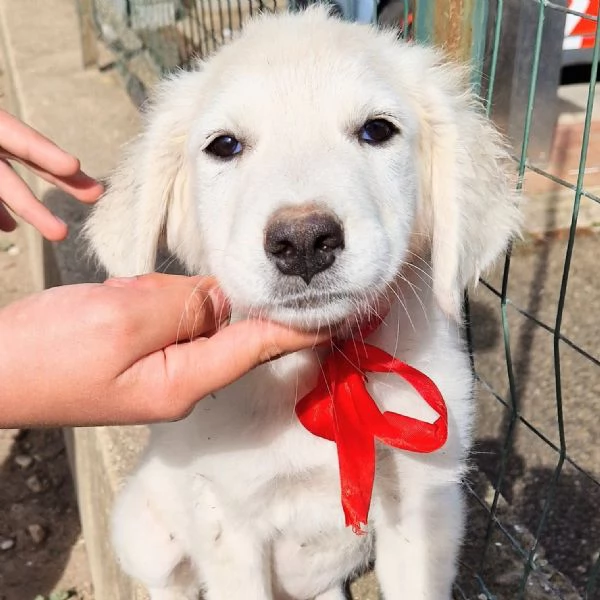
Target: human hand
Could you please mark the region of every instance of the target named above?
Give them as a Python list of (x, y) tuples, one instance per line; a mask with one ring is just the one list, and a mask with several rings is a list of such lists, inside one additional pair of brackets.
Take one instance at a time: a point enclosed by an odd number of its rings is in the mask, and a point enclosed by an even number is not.
[(47, 138), (4, 111), (0, 110), (0, 231), (11, 231), (15, 229), (16, 222), (7, 207), (37, 229), (49, 240), (56, 241), (64, 239), (67, 234), (67, 227), (65, 223), (53, 215), (42, 203), (37, 200), (28, 186), (11, 167), (8, 161), (13, 160), (20, 162), (43, 179), (53, 184), (83, 202), (90, 203), (98, 199), (103, 190), (102, 185), (81, 171), (78, 159), (64, 151)]
[(53, 288), (10, 305), (0, 312), (0, 427), (102, 425), (146, 423), (179, 419), (186, 415), (202, 397), (233, 382), (255, 366), (280, 354), (312, 346), (325, 340), (326, 336), (294, 331), (284, 326), (266, 321), (249, 320), (223, 326), (229, 315), (228, 304), (213, 279), (152, 274), (128, 280), (114, 280), (101, 284), (85, 284)]

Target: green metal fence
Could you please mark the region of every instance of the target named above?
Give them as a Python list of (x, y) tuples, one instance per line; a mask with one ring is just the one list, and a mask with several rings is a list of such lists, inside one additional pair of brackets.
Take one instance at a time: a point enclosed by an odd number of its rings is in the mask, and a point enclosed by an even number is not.
[[(600, 376), (597, 348), (587, 350), (578, 345), (578, 340), (567, 336), (563, 331), (563, 319), (578, 227), (578, 220), (582, 201), (599, 203), (600, 198), (584, 187), (589, 150), (599, 53), (600, 28), (596, 28), (577, 173), (574, 184), (538, 167), (530, 161), (528, 152), (534, 113), (536, 90), (543, 56), (541, 51), (544, 29), (552, 10), (592, 20), (589, 16), (569, 9), (559, 3), (529, 0), (535, 7), (535, 29), (530, 76), (528, 81), (518, 82), (527, 87), (527, 100), (521, 146), (516, 148), (515, 159), (517, 166), (517, 189), (522, 193), (528, 171), (549, 179), (572, 192), (572, 214), (564, 251), (558, 295), (552, 316), (541, 320), (537, 314), (511, 299), (511, 252), (506, 257), (500, 287), (484, 280), (486, 290), (497, 298), (501, 317), (503, 341), (506, 362), (507, 390), (504, 394), (480, 377), (481, 383), (491, 397), (503, 406), (505, 426), (492, 482), (494, 491), (490, 504), (477, 498), (489, 512), (479, 571), (484, 571), (494, 530), (501, 532), (505, 540), (522, 559), (522, 573), (513, 592), (514, 597), (527, 597), (529, 577), (539, 568), (538, 551), (551, 519), (569, 518), (552, 512), (566, 462), (589, 484), (589, 492), (595, 503), (591, 506), (597, 518), (600, 507), (598, 472), (591, 471), (579, 464), (577, 456), (570, 453), (565, 427), (565, 389), (563, 383), (563, 349), (567, 347), (576, 352), (596, 370), (596, 377)], [(526, 428), (551, 448), (555, 456), (555, 462), (549, 478), (540, 488), (539, 504), (530, 537), (525, 544), (504, 527), (498, 516), (498, 505), (518, 428)], [(517, 381), (519, 374), (515, 367), (515, 343), (511, 335), (510, 310), (518, 313), (551, 336), (554, 385), (555, 422), (557, 441), (552, 441), (537, 424), (535, 419), (525, 417), (521, 406), (528, 400), (519, 393)], [(575, 592), (588, 599), (599, 597), (598, 581), (600, 538), (596, 530), (578, 571), (574, 591), (547, 588), (548, 597), (570, 597)], [(494, 76), (502, 30), (502, 19), (497, 19), (494, 27), (490, 78), (487, 96), (488, 110), (494, 105)], [(481, 575), (477, 575), (484, 597), (494, 597), (494, 590), (488, 588)], [(569, 539), (559, 540), (552, 543), (569, 545)], [(502, 14), (503, 2), (498, 0), (498, 12)], [(593, 394), (590, 399), (597, 403), (597, 397)], [(556, 564), (556, 568), (561, 569), (564, 565)], [(569, 523), (563, 532), (568, 533)]]
[[(473, 63), (473, 83), (481, 92), (490, 113), (513, 143), (516, 187), (526, 197), (542, 217), (542, 225), (528, 222), (525, 240), (514, 247), (498, 271), (490, 275), (466, 301), (469, 340), (478, 386), (478, 404), (481, 413), (471, 475), (466, 483), (469, 494), (469, 525), (455, 595), (468, 599), (570, 598), (600, 599), (600, 468), (598, 411), (600, 391), (600, 299), (594, 279), (598, 249), (595, 215), (600, 207), (600, 144), (594, 145), (594, 97), (600, 48), (600, 28), (595, 28), (593, 46), (586, 55), (589, 70), (587, 101), (576, 120), (558, 123), (559, 101), (556, 91), (563, 57), (562, 38), (566, 19), (598, 20), (576, 8), (593, 2), (574, 3), (569, 9), (566, 0), (395, 0), (379, 4), (377, 19), (400, 26), (403, 36), (447, 45), (450, 54)], [(298, 8), (280, 0), (95, 0), (95, 19), (104, 40), (122, 61), (148, 51), (161, 72), (188, 63), (192, 56), (213, 53), (255, 11)], [(570, 160), (574, 168), (563, 172)]]

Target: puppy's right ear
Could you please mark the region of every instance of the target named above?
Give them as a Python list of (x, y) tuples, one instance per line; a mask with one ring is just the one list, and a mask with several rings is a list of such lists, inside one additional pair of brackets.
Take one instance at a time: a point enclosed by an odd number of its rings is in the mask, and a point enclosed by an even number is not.
[(404, 88), (411, 91), (420, 127), (419, 151), (421, 176), (420, 181), (420, 202), (415, 231), (419, 233), (418, 242), (429, 239), (433, 273), (433, 292), (441, 309), (452, 319), (461, 321), (463, 293), (467, 286), (478, 281), (480, 274), (485, 273), (518, 235), (522, 219), (520, 200), (516, 195), (510, 172), (514, 167), (504, 141), (484, 112), (482, 104), (470, 88), (467, 68), (449, 62), (437, 50), (415, 46), (402, 46), (405, 55), (399, 64), (410, 66), (403, 76), (413, 84)]
[(203, 77), (199, 70), (189, 72), (180, 72), (160, 83), (145, 111), (143, 132), (126, 148), (125, 155), (109, 181), (108, 190), (95, 207), (84, 229), (84, 235), (90, 243), (94, 255), (111, 276), (131, 276), (154, 271), (159, 242), (164, 235), (169, 249), (179, 249), (181, 240), (190, 239), (181, 229), (195, 224), (189, 186), (190, 181), (187, 148), (188, 135), (200, 97)]

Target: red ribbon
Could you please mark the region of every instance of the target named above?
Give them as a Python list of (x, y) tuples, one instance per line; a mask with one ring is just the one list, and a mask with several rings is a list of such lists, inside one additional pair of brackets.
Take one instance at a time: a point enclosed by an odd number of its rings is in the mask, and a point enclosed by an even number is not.
[[(375, 473), (375, 439), (397, 449), (420, 453), (430, 453), (442, 447), (447, 439), (448, 425), (446, 405), (438, 388), (425, 374), (372, 345), (358, 343), (352, 339), (344, 342), (329, 355), (322, 366), (322, 372), (315, 388), (300, 400), (296, 407), (296, 414), (305, 428), (316, 436), (335, 442), (337, 446), (341, 485), (341, 499), (346, 523), (357, 534), (364, 533), (360, 524), (367, 524)], [(440, 416), (433, 424), (392, 412), (381, 412), (365, 387), (366, 379), (365, 372), (394, 373), (406, 380)]]

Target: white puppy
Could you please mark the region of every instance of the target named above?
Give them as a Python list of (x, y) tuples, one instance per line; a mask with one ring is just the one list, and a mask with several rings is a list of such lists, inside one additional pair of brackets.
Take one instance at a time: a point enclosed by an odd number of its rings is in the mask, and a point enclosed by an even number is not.
[[(441, 450), (426, 455), (377, 446), (377, 469), (367, 535), (357, 535), (344, 524), (335, 444), (308, 433), (294, 415), (295, 402), (315, 386), (321, 356), (307, 349), (256, 369), (236, 383), (201, 401), (186, 420), (152, 427), (150, 447), (116, 503), (113, 541), (124, 570), (147, 586), (153, 600), (193, 599), (202, 590), (207, 600), (342, 599), (343, 582), (372, 559), (386, 600), (449, 600), (463, 528), (461, 481), (470, 444), (473, 413), (472, 376), (460, 328), (462, 289), (503, 252), (518, 227), (519, 214), (505, 170), (506, 150), (465, 83), (464, 70), (444, 63), (436, 51), (398, 41), (394, 33), (338, 21), (319, 8), (298, 15), (263, 16), (250, 23), (239, 38), (191, 72), (179, 72), (163, 83), (149, 110), (144, 132), (131, 146), (86, 229), (96, 255), (112, 276), (153, 271), (160, 238), (192, 273), (216, 275), (239, 317), (254, 313), (305, 328), (361, 324), (388, 299), (392, 308), (368, 341), (426, 373), (440, 388), (449, 412), (449, 438)], [(370, 375), (368, 387), (380, 408), (431, 421), (437, 416), (402, 379), (389, 375)]]

